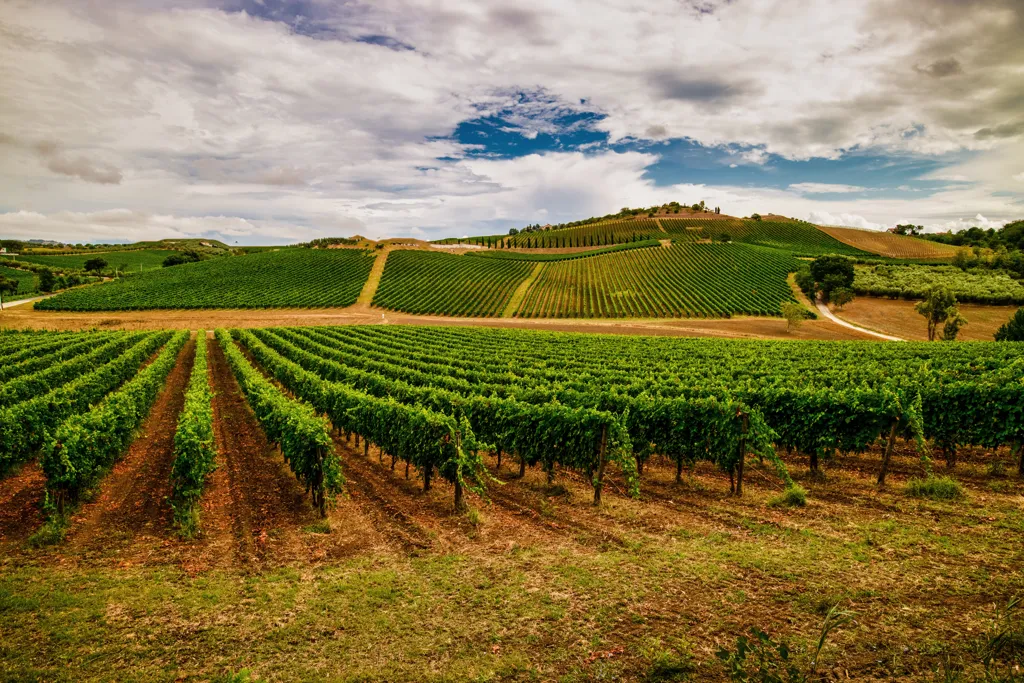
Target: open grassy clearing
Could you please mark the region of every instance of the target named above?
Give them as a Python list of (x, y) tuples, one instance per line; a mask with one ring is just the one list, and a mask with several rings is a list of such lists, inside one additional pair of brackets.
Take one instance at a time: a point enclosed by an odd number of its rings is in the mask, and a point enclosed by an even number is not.
[[(927, 341), (927, 325), (925, 319), (913, 309), (918, 302), (911, 300), (870, 297), (858, 297), (853, 302), (834, 312), (838, 317), (861, 326), (908, 340)], [(968, 324), (962, 328), (958, 336), (958, 341), (992, 341), (996, 331), (1014, 315), (1018, 307), (972, 304), (961, 304), (959, 308), (962, 315), (968, 320)]]

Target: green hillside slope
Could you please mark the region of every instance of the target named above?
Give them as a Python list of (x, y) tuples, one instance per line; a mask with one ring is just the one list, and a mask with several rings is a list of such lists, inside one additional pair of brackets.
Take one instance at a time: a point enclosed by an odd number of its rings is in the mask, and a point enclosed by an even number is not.
[(36, 308), (46, 310), (109, 310), (297, 307), (334, 307), (354, 304), (376, 256), (372, 253), (355, 250), (309, 250), (303, 249), (215, 259), (157, 270), (115, 281), (66, 292), (36, 304)]

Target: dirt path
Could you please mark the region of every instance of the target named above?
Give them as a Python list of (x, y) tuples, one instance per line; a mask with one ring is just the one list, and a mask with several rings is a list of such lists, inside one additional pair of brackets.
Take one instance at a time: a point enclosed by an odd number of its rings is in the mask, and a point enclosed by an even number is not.
[[(141, 436), (134, 441), (127, 452), (101, 484), (99, 495), (92, 501), (82, 505), (75, 517), (64, 549), (69, 552), (88, 556), (113, 552), (123, 553), (121, 546), (128, 546), (132, 554), (162, 553), (160, 540), (169, 536), (171, 523), (171, 511), (168, 501), (171, 491), (170, 474), (174, 459), (174, 436), (178, 418), (184, 403), (184, 396), (194, 361), (195, 342), (193, 338), (183, 348), (143, 427)], [(141, 562), (151, 558), (140, 557)]]
[(505, 318), (512, 318), (524, 300), (530, 287), (544, 268), (545, 263), (538, 263), (534, 267), (530, 274), (523, 280), (514, 292), (507, 305), (503, 311), (500, 317)]
[(904, 341), (902, 338), (877, 332), (845, 321), (834, 315), (829, 309), (827, 305), (820, 301), (815, 303), (818, 311), (829, 320), (841, 326), (879, 338), (888, 341)]
[(371, 304), (380, 282), (388, 256), (393, 249), (391, 248), (384, 248), (378, 254), (371, 269), (367, 280), (357, 300), (356, 305), (359, 306), (369, 307)]

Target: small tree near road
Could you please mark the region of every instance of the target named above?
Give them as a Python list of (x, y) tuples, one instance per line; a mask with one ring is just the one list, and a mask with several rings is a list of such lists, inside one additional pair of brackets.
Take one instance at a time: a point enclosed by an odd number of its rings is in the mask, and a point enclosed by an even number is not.
[(804, 307), (798, 303), (792, 302), (783, 302), (781, 305), (781, 312), (783, 317), (787, 322), (787, 332), (792, 332), (800, 327), (806, 316)]
[(108, 263), (105, 259), (97, 257), (87, 260), (83, 266), (86, 271), (98, 273), (107, 267)]
[(829, 296), (830, 301), (837, 309), (842, 310), (843, 306), (851, 302), (854, 298), (854, 294), (852, 290), (846, 287), (837, 287), (832, 289)]
[(949, 289), (942, 287), (933, 287), (928, 293), (926, 299), (920, 302), (915, 306), (915, 310), (926, 318), (928, 326), (928, 341), (935, 341), (939, 326), (951, 322), (949, 329), (943, 328), (943, 339), (954, 339), (962, 326), (967, 322), (960, 314), (956, 298)]
[(19, 288), (19, 282), (14, 279), (10, 279), (0, 274), (0, 311), (3, 307), (3, 297), (6, 295), (13, 295), (17, 293)]
[(51, 270), (47, 269), (43, 269), (38, 272), (39, 278), (39, 287), (40, 291), (47, 293), (54, 291), (57, 283), (56, 278)]

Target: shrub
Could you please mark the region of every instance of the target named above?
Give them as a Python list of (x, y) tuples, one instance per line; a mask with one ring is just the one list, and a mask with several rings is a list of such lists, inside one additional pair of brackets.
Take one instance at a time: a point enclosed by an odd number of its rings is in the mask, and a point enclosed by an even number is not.
[(802, 486), (794, 483), (788, 487), (779, 495), (769, 501), (769, 506), (776, 507), (802, 507), (806, 505), (807, 492)]
[(927, 498), (933, 500), (955, 500), (963, 498), (965, 494), (962, 485), (953, 478), (944, 476), (940, 477), (929, 476), (923, 479), (913, 478), (907, 482), (905, 490), (908, 496), (919, 498)]
[(995, 341), (1024, 341), (1024, 308), (1020, 308), (1016, 312), (1013, 317), (999, 328), (994, 336)]

